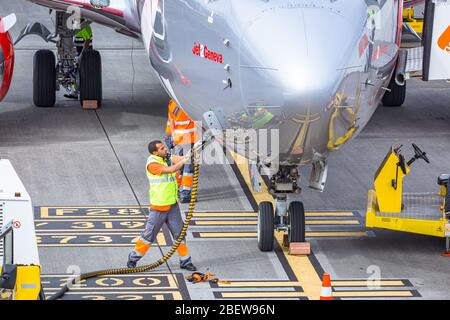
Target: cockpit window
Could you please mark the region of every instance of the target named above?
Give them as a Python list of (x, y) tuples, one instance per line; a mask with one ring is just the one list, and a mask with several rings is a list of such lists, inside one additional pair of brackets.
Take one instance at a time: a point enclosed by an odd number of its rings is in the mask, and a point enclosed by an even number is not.
[(4, 76), (4, 56), (3, 51), (0, 47), (0, 85), (2, 84)]

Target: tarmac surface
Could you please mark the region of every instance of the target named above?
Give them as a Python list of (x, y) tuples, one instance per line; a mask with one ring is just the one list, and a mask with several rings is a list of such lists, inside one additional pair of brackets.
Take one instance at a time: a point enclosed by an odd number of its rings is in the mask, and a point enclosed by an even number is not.
[[(188, 240), (191, 254), (200, 271), (214, 273), (231, 284), (192, 284), (183, 279), (188, 273), (180, 271), (176, 257), (156, 271), (141, 275), (107, 277), (91, 280), (72, 290), (66, 299), (317, 299), (323, 271), (331, 274), (335, 297), (343, 299), (450, 299), (449, 259), (439, 256), (444, 249), (443, 239), (364, 228), (368, 188), (372, 187), (374, 174), (391, 145), (403, 145), (408, 158), (412, 153), (411, 143), (415, 143), (429, 154), (431, 164), (420, 161), (412, 165), (412, 173), (405, 180), (405, 192), (438, 192), (437, 175), (450, 171), (450, 84), (445, 82), (425, 83), (412, 79), (408, 84), (406, 104), (401, 108), (379, 108), (363, 133), (330, 158), (329, 179), (324, 193), (317, 193), (306, 188), (300, 198), (304, 202), (307, 213), (307, 233), (314, 254), (307, 258), (290, 256), (280, 244), (274, 252), (264, 253), (257, 249), (255, 202), (268, 195), (250, 193), (243, 168), (229, 165), (202, 166), (200, 176), (199, 199), (193, 224), (189, 230)], [(78, 102), (66, 100), (59, 92), (56, 107), (48, 109), (37, 108), (32, 105), (32, 62), (35, 49), (52, 47), (36, 37), (26, 38), (16, 49), (16, 68), (10, 93), (0, 107), (0, 157), (10, 159), (29, 192), (36, 210), (36, 226), (46, 294), (54, 293), (67, 275), (108, 268), (124, 267), (129, 252), (145, 221), (145, 208), (148, 204), (148, 183), (144, 174), (148, 141), (163, 137), (166, 120), (168, 97), (154, 75), (141, 44), (103, 27), (94, 25), (94, 46), (102, 53), (104, 96), (103, 107), (97, 111), (83, 111)], [(12, 32), (14, 39), (26, 22), (38, 20), (52, 26), (47, 10), (24, 1), (0, 0), (0, 15), (16, 12), (19, 22)], [(159, 247), (152, 248), (142, 263), (153, 262), (169, 250), (172, 240), (165, 229), (158, 239)]]

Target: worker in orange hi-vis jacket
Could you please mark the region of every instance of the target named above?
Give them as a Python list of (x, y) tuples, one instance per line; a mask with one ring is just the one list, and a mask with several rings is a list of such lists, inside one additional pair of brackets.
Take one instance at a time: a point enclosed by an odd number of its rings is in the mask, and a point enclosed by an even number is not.
[[(166, 129), (166, 135), (165, 140), (166, 144), (169, 149), (174, 148), (174, 153), (180, 156), (188, 153), (192, 148), (195, 143), (199, 141), (198, 134), (198, 129), (195, 124), (195, 121), (180, 107), (172, 100), (171, 100), (168, 107), (168, 119)], [(181, 203), (190, 203), (193, 184), (194, 167), (192, 163), (186, 163), (183, 168), (181, 177), (180, 198)]]

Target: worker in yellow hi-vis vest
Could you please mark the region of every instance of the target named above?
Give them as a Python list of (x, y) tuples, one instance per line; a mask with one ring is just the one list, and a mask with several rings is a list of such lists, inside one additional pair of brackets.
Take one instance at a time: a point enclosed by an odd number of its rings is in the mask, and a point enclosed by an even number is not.
[[(74, 42), (77, 52), (79, 58), (84, 50), (89, 49), (93, 49), (92, 41), (93, 39), (93, 34), (92, 29), (90, 25), (79, 31), (75, 36)], [(63, 96), (69, 99), (78, 99), (79, 91), (78, 85), (76, 83), (71, 86), (70, 91)], [(80, 23), (84, 23), (87, 21), (83, 18)]]
[[(167, 149), (164, 143), (157, 140), (150, 143), (148, 147), (150, 155), (147, 160), (146, 171), (150, 186), (150, 209), (145, 229), (138, 240), (133, 251), (130, 253), (127, 264), (128, 268), (134, 268), (139, 260), (144, 256), (154, 242), (164, 223), (166, 223), (174, 239), (178, 239), (183, 227), (183, 222), (178, 202), (178, 186), (176, 180), (175, 174), (188, 161), (190, 161), (191, 155), (182, 156), (173, 156), (171, 158), (173, 165), (169, 166), (166, 161), (167, 153)], [(180, 268), (196, 272), (196, 268), (193, 264), (185, 239), (178, 248), (178, 252), (180, 259)]]
[[(88, 49), (92, 49), (93, 47), (92, 43), (93, 37), (93, 33), (92, 29), (90, 25), (88, 25), (88, 26), (78, 32), (75, 37), (74, 42), (77, 49), (77, 52), (79, 56), (81, 54), (83, 50)], [(83, 20), (82, 18), (81, 23), (85, 23), (85, 22), (84, 18)]]

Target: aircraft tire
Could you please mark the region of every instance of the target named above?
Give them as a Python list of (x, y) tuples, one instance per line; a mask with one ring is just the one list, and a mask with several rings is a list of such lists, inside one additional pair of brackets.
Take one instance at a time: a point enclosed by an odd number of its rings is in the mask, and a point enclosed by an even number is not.
[(293, 201), (289, 206), (288, 213), (289, 211), (289, 232), (288, 237), (289, 235), (289, 243), (301, 242), (305, 242), (305, 212), (303, 203), (298, 201)]
[(39, 50), (34, 54), (33, 71), (33, 101), (35, 106), (40, 107), (54, 107), (56, 100), (56, 59), (54, 53), (49, 50)]
[(80, 77), (80, 84), (79, 88), (80, 94), (80, 103), (83, 104), (83, 101), (90, 100), (96, 101), (99, 108), (102, 102), (102, 67), (101, 56), (99, 52), (91, 49), (87, 49), (83, 51), (81, 58), (79, 71)]
[(406, 82), (404, 86), (400, 86), (396, 83), (395, 78), (393, 75), (388, 87), (391, 91), (392, 92), (386, 91), (386, 92), (382, 100), (383, 105), (387, 107), (401, 107), (403, 104), (405, 100), (406, 96)]
[(258, 222), (257, 234), (258, 244), (259, 249), (264, 252), (268, 251), (272, 251), (274, 246), (274, 213), (273, 204), (268, 201), (260, 203), (259, 207)]

